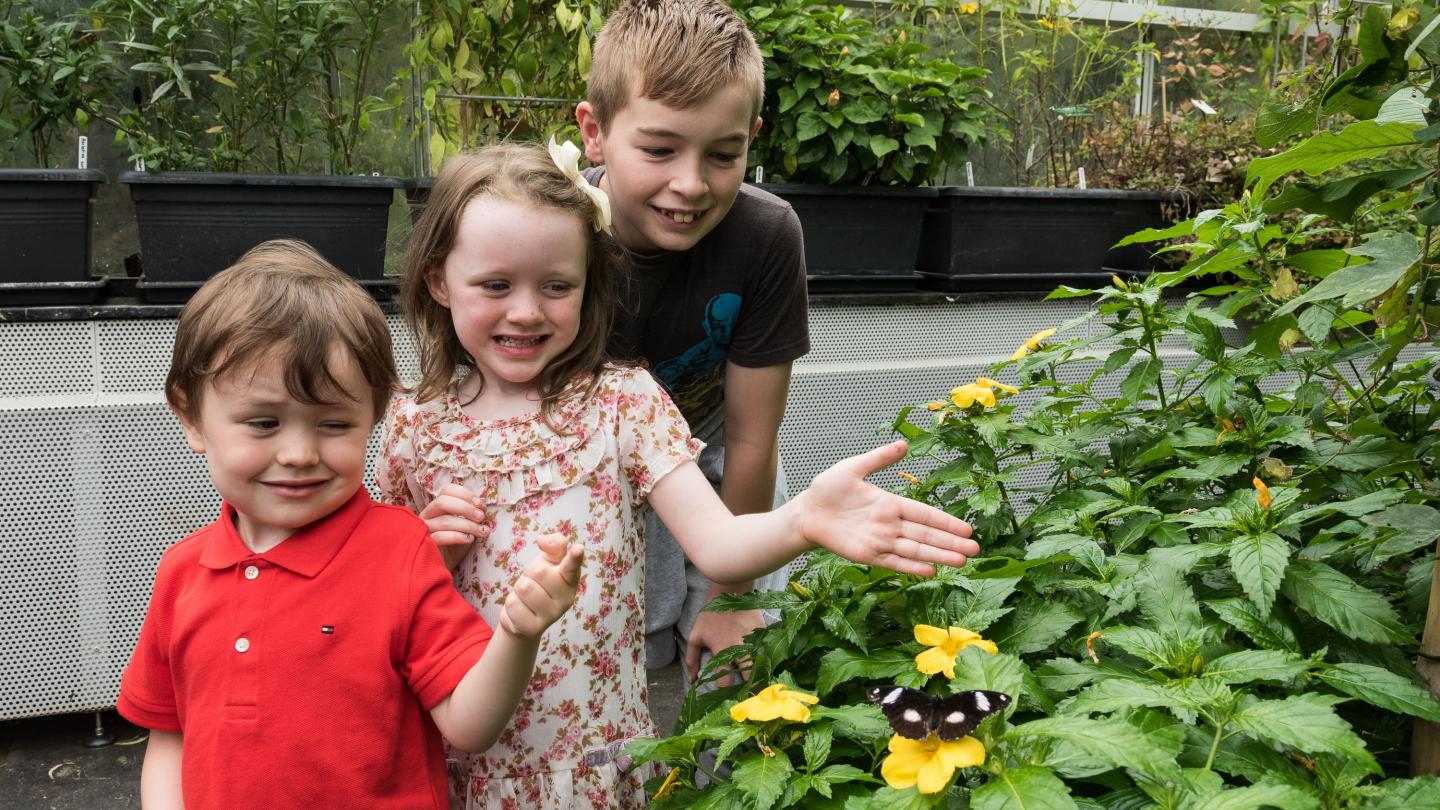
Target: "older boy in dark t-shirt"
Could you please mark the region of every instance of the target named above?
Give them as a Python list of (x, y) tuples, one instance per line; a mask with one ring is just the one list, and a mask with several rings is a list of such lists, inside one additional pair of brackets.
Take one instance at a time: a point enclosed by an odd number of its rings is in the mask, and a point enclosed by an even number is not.
[[(597, 41), (586, 100), (575, 111), (589, 160), (604, 167), (590, 170), (589, 179), (610, 195), (616, 240), (632, 259), (621, 288), (622, 306), (612, 347), (620, 357), (644, 360), (682, 409), (695, 435), (714, 447), (700, 461), (728, 507), (737, 514), (769, 510), (785, 498), (778, 470), (778, 431), (788, 392), (790, 363), (808, 351), (805, 275), (800, 225), (788, 203), (743, 183), (747, 149), (761, 123), (758, 116), (763, 96), (763, 63), (751, 33), (728, 5), (717, 0), (631, 0), (612, 13)], [(692, 677), (699, 667), (702, 648), (714, 651), (735, 644), (761, 622), (758, 613), (698, 613), (715, 593), (749, 589), (712, 587), (693, 569), (686, 574), (683, 556), (662, 523), (647, 520), (647, 648), (650, 667), (669, 664), (679, 644)]]

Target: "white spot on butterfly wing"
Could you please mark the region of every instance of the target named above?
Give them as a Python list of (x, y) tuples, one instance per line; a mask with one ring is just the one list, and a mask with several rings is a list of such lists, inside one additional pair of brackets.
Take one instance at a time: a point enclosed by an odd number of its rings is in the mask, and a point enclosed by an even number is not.
[(955, 710), (946, 716), (946, 722), (950, 724), (955, 724), (957, 725), (963, 723), (966, 717), (965, 713), (960, 710)]
[(983, 692), (977, 692), (974, 697), (975, 705), (980, 712), (989, 712), (991, 708), (991, 702)]
[(903, 693), (903, 688), (898, 687), (893, 689), (882, 699), (881, 703), (884, 705), (889, 705), (897, 701)]
[(918, 722), (922, 719), (922, 715), (916, 709), (905, 709), (902, 714), (903, 718), (908, 722), (914, 723)]

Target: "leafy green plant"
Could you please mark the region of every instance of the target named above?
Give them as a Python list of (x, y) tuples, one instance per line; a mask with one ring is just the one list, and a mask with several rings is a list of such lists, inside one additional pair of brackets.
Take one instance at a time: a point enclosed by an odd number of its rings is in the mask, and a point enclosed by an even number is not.
[(374, 76), (376, 55), (389, 28), (402, 23), (404, 8), (397, 0), (186, 0), (160, 5), (138, 0), (98, 0), (91, 13), (106, 24), (105, 41), (127, 73), (105, 112), (135, 159), (143, 159), (151, 169), (188, 170), (351, 173), (369, 167), (360, 147), (373, 115), (393, 106), (378, 93), (392, 78)]
[(816, 6), (804, 0), (737, 2), (736, 6), (754, 32), (766, 62), (767, 97), (762, 116), (766, 123), (752, 145), (751, 164), (761, 166), (770, 180), (799, 182), (920, 185), (936, 178), (946, 163), (963, 162), (968, 145), (985, 138), (981, 84), (984, 70), (930, 57), (917, 28), (907, 25), (885, 26), (849, 8)]
[(52, 167), (57, 159), (55, 149), (70, 127), (84, 130), (89, 120), (87, 108), (93, 106), (101, 91), (100, 82), (106, 71), (108, 58), (92, 36), (78, 21), (48, 19), (31, 8), (20, 8), (8, 0), (0, 6), (0, 141), (26, 144), (29, 155), (38, 167)]
[[(1440, 517), (1440, 351), (1402, 361), (1402, 350), (1433, 337), (1438, 326), (1434, 181), (1440, 173), (1436, 64), (1423, 11), (1406, 27), (1401, 5), (1358, 12), (1359, 46), (1340, 46), (1340, 70), (1313, 89), (1372, 102), (1373, 116), (1356, 120), (1357, 101), (1334, 124), (1250, 164), (1242, 198), (1136, 241), (1189, 237), (1182, 268), (1092, 290), (1059, 287), (1050, 298), (1092, 298), (1090, 312), (1036, 335), (982, 377), (892, 423), (911, 444), (911, 495), (971, 520), (986, 552), (983, 559), (923, 581), (818, 555), (789, 591), (726, 598), (719, 609), (765, 607), (783, 617), (715, 658), (711, 677), (727, 664), (748, 661), (751, 684), (688, 697), (674, 737), (635, 743), (630, 752), (671, 769), (653, 783), (659, 807), (1028, 808), (1393, 808), (1440, 805), (1440, 779), (1408, 777), (1411, 718), (1440, 722), (1440, 706), (1412, 661), (1436, 567)], [(980, 688), (1009, 693), (1016, 702), (972, 732), (983, 762), (930, 740), (927, 754), (895, 741), (865, 689), (893, 682), (942, 694)], [(753, 689), (773, 684), (816, 698), (802, 720), (731, 715)], [(1226, 282), (1180, 298), (1176, 284), (1223, 271)], [(1314, 247), (1317, 235), (1347, 236), (1346, 248)], [(1387, 167), (1379, 178), (1368, 162), (1384, 156)], [(1294, 171), (1315, 179), (1280, 186)], [(905, 778), (928, 767), (930, 781)]]
[(434, 128), (429, 145), (430, 164), (437, 167), (445, 156), (471, 146), (513, 138), (540, 140), (573, 126), (573, 105), (585, 97), (591, 59), (591, 44), (615, 0), (553, 0), (549, 2), (494, 0), (470, 4), (425, 0), (415, 21), (416, 35), (407, 48), (411, 73), (419, 82), (423, 106)]
[(1016, 185), (1069, 186), (1076, 168), (1075, 151), (1085, 121), (1117, 100), (1126, 100), (1134, 94), (1139, 54), (1153, 52), (1154, 45), (1140, 44), (1131, 35), (1139, 24), (1121, 25), (1104, 22), (1079, 21), (1068, 16), (1074, 5), (1066, 0), (1047, 0), (1038, 4), (1023, 0), (945, 0), (934, 5), (935, 20), (947, 39), (952, 58), (968, 60), (989, 70), (992, 78), (985, 101), (992, 119), (991, 136)]

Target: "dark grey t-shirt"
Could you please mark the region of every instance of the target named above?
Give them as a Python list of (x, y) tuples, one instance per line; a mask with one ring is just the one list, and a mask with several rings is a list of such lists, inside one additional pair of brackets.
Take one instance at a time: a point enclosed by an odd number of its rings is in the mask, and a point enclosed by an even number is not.
[[(609, 349), (618, 360), (643, 362), (662, 384), (698, 435), (721, 418), (726, 361), (755, 368), (791, 362), (809, 351), (806, 279), (801, 225), (789, 203), (749, 184), (743, 185), (732, 208), (718, 226), (690, 250), (649, 255), (627, 253), (629, 260), (618, 267), (620, 304)], [(586, 171), (587, 179), (597, 186), (604, 169), (599, 166)]]

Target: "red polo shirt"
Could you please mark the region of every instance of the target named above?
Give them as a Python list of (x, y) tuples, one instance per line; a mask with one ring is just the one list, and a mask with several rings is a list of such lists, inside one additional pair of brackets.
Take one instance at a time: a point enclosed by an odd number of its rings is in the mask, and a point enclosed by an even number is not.
[(148, 612), (132, 659), (122, 678), (119, 713), (142, 727), (184, 733), (182, 783), (186, 808), (447, 808), (443, 742), (427, 711), (451, 692), (482, 653), (492, 633), (458, 593), (423, 523), (405, 509), (373, 503), (363, 487), (345, 506), (263, 554), (252, 553), (237, 536), (230, 505), (223, 505), (221, 519), (170, 548), (161, 559)]

